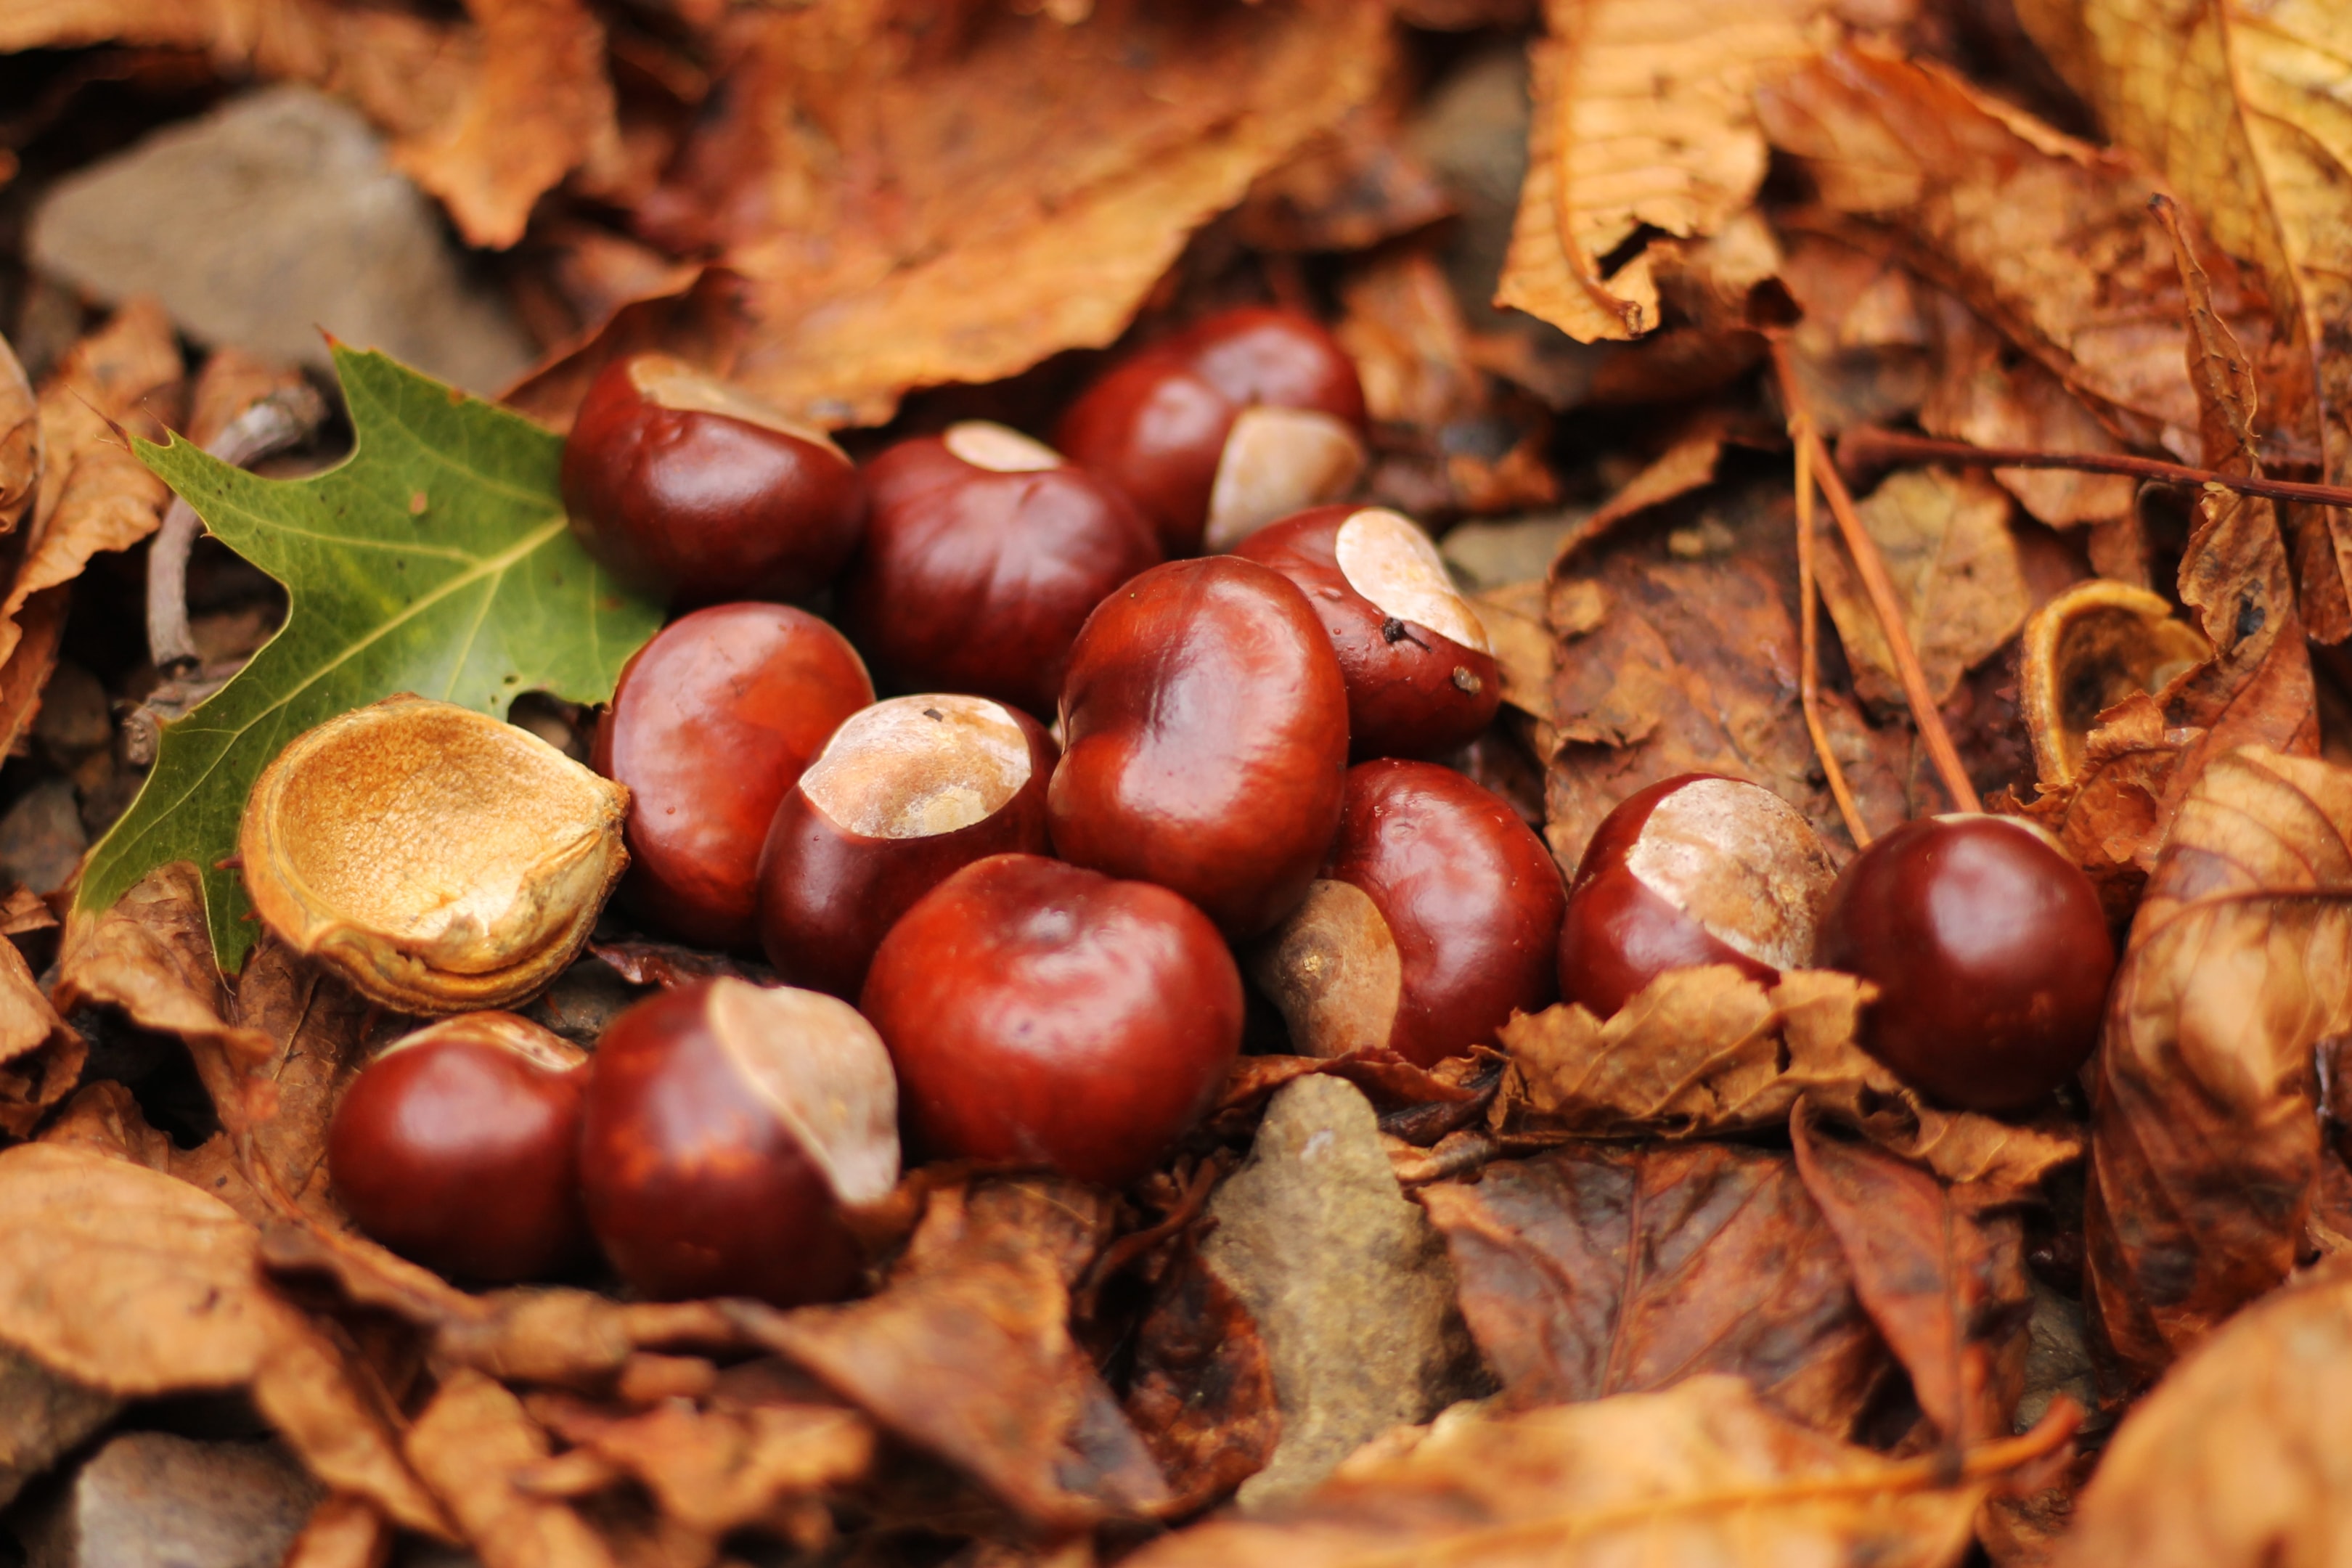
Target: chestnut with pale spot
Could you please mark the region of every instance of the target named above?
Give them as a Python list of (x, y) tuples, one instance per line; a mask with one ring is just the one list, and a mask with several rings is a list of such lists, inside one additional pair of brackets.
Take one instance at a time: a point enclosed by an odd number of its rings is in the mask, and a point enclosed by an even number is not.
[(786, 980), (846, 997), (856, 995), (877, 945), (909, 906), (953, 871), (990, 854), (1047, 850), (1046, 789), (1058, 753), (1044, 729), (1024, 712), (983, 698), (928, 693), (884, 700), (849, 718), (783, 796), (769, 829), (759, 871), (761, 937), (771, 962)]

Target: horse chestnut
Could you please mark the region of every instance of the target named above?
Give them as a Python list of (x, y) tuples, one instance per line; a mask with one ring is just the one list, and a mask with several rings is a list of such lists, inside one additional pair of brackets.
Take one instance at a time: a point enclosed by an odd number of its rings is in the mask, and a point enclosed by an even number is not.
[(1301, 587), (1329, 635), (1348, 686), (1351, 753), (1356, 757), (1427, 756), (1465, 745), (1486, 728), (1500, 703), (1500, 682), (1486, 631), (1477, 614), (1455, 588), (1433, 543), (1413, 522), (1392, 510), (1334, 506), (1315, 509), (1265, 527), (1241, 542), (1234, 552), (1278, 571)]
[(332, 1192), (361, 1231), (407, 1258), (450, 1276), (498, 1284), (543, 1278), (586, 1255), (588, 1237), (578, 1185), (578, 1148), (586, 1053), (551, 1032), (512, 1014), (485, 1011), (455, 1016), (404, 1037), (378, 1054), (348, 1085), (329, 1125), (325, 1156)]
[(923, 1148), (947, 1155), (1050, 1168), (1076, 1178), (1117, 1186), (1150, 1171), (1209, 1108), (1238, 1053), (1244, 1013), (1240, 974), (1213, 925), (1175, 893), (1031, 855), (1008, 854), (980, 860), (953, 874), (913, 907), (881, 942), (860, 1002), (888, 1047), (898, 1073), (910, 1130)]
[(715, 605), (686, 616), (656, 634), (625, 667), (593, 744), (592, 765), (631, 790), (625, 837), (631, 859), (624, 896), (646, 917), (682, 940), (709, 947), (745, 948), (756, 943), (757, 864), (780, 800), (834, 730), (874, 699), (864, 665), (847, 641), (824, 621), (796, 608), (764, 602)]
[(960, 867), (997, 852), (1047, 850), (1045, 795), (1057, 752), (1044, 729), (1025, 714), (985, 698), (925, 694), (889, 700), (850, 717), (785, 795), (770, 828), (760, 868), (760, 925), (764, 950), (785, 980), (845, 996), (856, 995), (876, 947), (898, 919), (929, 889)]
[(1958, 813), (1912, 821), (1874, 841), (1839, 877), (1822, 920), (1821, 963), (1871, 982), (1880, 993), (1863, 1014), (1861, 1044), (1901, 1077), (1937, 1100), (1966, 1110), (2019, 1109), (2041, 1099), (2079, 1070), (2096, 1041), (2116, 959), (2097, 892), (2078, 867), (2039, 828), (2011, 817)]
[(1122, 489), (1154, 524), (1170, 557), (1211, 551), (1225, 551), (1264, 523), (1348, 493), (1364, 467), (1365, 405), (1355, 366), (1331, 335), (1309, 317), (1280, 309), (1249, 307), (1221, 312), (1123, 361), (1090, 386), (1066, 412), (1057, 436), (1063, 452)]
[(790, 599), (804, 596), (833, 580), (856, 542), (865, 510), (865, 490), (853, 463), (827, 436), (667, 354), (643, 353), (614, 360), (592, 383), (564, 446), (559, 479), (572, 530), (592, 556), (631, 589), (684, 606), (749, 598)]
[(871, 1026), (845, 1003), (826, 995), (721, 978), (662, 993), (631, 1006), (600, 1037), (585, 1097), (581, 1148), (582, 1187), (590, 1224), (609, 1261), (630, 1286), (656, 1300), (743, 1294), (784, 1306), (841, 1298), (856, 1283), (862, 1257), (842, 1211), (887, 1196), (898, 1174), (897, 1089), (887, 1057)]
[(1340, 827), (1321, 878), (1257, 956), (1254, 973), (1285, 1013), (1297, 1048), (1318, 1057), (1383, 1046), (1424, 1067), (1491, 1040), (1514, 1011), (1538, 1012), (1556, 995), (1556, 954), (1564, 899), (1560, 875), (1546, 846), (1504, 802), (1452, 769), (1427, 763), (1382, 759), (1349, 770)]
[(1077, 637), (1060, 708), (1066, 750), (1048, 789), (1052, 841), (1064, 858), (1109, 874), (1156, 882), (1189, 898), (1235, 939), (1265, 931), (1302, 900), (1337, 829), (1347, 753), (1347, 689), (1330, 643), (1302, 593), (1286, 578), (1255, 563), (1222, 556), (1168, 563), (1139, 575), (1095, 610)]
[(1729, 963), (1763, 984), (1777, 984), (1780, 971), (1811, 963), (1820, 912), (1836, 874), (1827, 847), (1809, 822), (1778, 795), (1756, 784), (1693, 773), (1662, 781), (1630, 795), (1610, 813), (1591, 837), (1570, 887), (1559, 952), (1560, 994), (1606, 1018), (1667, 969)]
[(973, 421), (895, 445), (866, 468), (871, 508), (864, 542), (844, 584), (844, 621), (891, 687), (973, 692), (1051, 718), (1076, 632), (1092, 608), (1118, 585), (1162, 559), (1156, 534), (1120, 491), (1028, 437), (1000, 426)]

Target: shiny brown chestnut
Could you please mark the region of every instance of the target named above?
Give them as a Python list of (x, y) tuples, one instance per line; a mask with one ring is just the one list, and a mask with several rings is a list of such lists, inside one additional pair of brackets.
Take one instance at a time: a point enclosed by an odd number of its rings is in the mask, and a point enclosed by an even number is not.
[(600, 1037), (585, 1097), (581, 1148), (582, 1188), (590, 1224), (609, 1261), (629, 1286), (658, 1300), (740, 1294), (785, 1306), (839, 1299), (856, 1285), (862, 1258), (843, 1210), (887, 1196), (898, 1174), (897, 1086), (881, 1040), (852, 1007), (828, 995), (723, 978), (677, 988), (635, 1004)]
[(1913, 820), (1873, 842), (1840, 876), (1822, 918), (1820, 962), (1873, 983), (1880, 993), (1863, 1013), (1861, 1044), (1906, 1081), (1947, 1105), (1979, 1110), (2019, 1110), (2042, 1098), (2078, 1071), (2096, 1042), (2115, 963), (2114, 946), (2096, 891), (2079, 868), (2039, 828), (2012, 817), (1961, 814)]
[(1770, 791), (1748, 782), (1693, 773), (1654, 784), (1622, 801), (1597, 828), (1570, 884), (1559, 950), (1559, 994), (1605, 1019), (1667, 969), (1727, 963), (1764, 984), (1777, 984), (1781, 970), (1811, 963), (1822, 907), (1836, 874), (1827, 846), (1803, 816)]
[(452, 1277), (498, 1285), (544, 1278), (587, 1256), (589, 1238), (578, 1184), (578, 1148), (587, 1054), (551, 1032), (510, 1013), (485, 1011), (454, 1016), (403, 1037), (377, 1055), (347, 1087), (327, 1130), (326, 1158), (332, 1194), (362, 1232), (404, 1256)]
[(1379, 760), (1349, 770), (1340, 829), (1323, 871), (1303, 903), (1255, 953), (1252, 973), (1286, 1015), (1295, 1048), (1318, 1057), (1382, 1046), (1423, 1067), (1489, 1042), (1513, 1012), (1538, 1012), (1557, 995), (1556, 956), (1565, 897), (1559, 872), (1546, 846), (1504, 802), (1452, 769), (1415, 761)]
[(1095, 610), (1076, 643), (1060, 708), (1065, 751), (1047, 792), (1052, 841), (1064, 858), (1116, 876), (1156, 882), (1191, 899), (1234, 940), (1262, 933), (1300, 902), (1337, 830), (1347, 756), (1347, 691), (1335, 654), (1304, 595), (1288, 579), (1252, 562), (1223, 556), (1166, 563), (1136, 578)]
[(1486, 628), (1469, 602), (1456, 590), (1432, 540), (1410, 520), (1385, 508), (1319, 507), (1272, 524), (1244, 539), (1233, 552), (1276, 570), (1301, 587), (1329, 635), (1348, 685), (1351, 753), (1360, 760), (1385, 756), (1425, 757), (1466, 744), (1486, 728), (1500, 703), (1500, 680)]
[(768, 959), (786, 981), (854, 999), (883, 935), (914, 902), (953, 871), (990, 854), (1048, 851), (1045, 795), (1058, 752), (1044, 729), (1024, 712), (982, 698), (930, 693), (885, 700), (849, 718), (784, 796), (771, 826), (760, 867), (760, 928)]
[(643, 353), (614, 361), (593, 382), (564, 445), (559, 480), (572, 530), (585, 548), (626, 587), (682, 607), (736, 599), (799, 599), (832, 581), (855, 548), (865, 512), (864, 486), (853, 463), (826, 435), (668, 355)]
[(1056, 440), (1066, 455), (1123, 489), (1155, 525), (1168, 556), (1228, 550), (1257, 527), (1306, 507), (1339, 499), (1351, 489), (1364, 465), (1365, 404), (1356, 368), (1338, 342), (1310, 317), (1281, 309), (1247, 307), (1218, 313), (1126, 359), (1094, 383), (1065, 414)]
[(1237, 1055), (1244, 1016), (1240, 975), (1215, 928), (1197, 909), (1170, 891), (1031, 855), (1001, 855), (965, 867), (931, 891), (892, 929), (877, 952), (860, 1000), (896, 1062), (909, 1129), (921, 1148), (937, 1154), (1052, 1169), (1082, 1180), (1119, 1186), (1152, 1169), (1208, 1110)]
[(873, 700), (873, 689), (856, 652), (833, 626), (797, 607), (741, 602), (695, 611), (663, 629), (627, 662), (593, 741), (591, 764), (632, 791), (625, 837), (631, 858), (623, 897), (646, 917), (682, 941), (736, 950), (756, 945), (757, 861), (778, 804), (836, 727)]
[(1162, 559), (1155, 532), (1120, 491), (1033, 439), (1002, 426), (972, 420), (894, 446), (866, 467), (871, 508), (864, 540), (844, 584), (844, 621), (888, 688), (964, 691), (1014, 704), (1035, 715), (1051, 718), (1076, 632), (1092, 608), (1118, 585)]

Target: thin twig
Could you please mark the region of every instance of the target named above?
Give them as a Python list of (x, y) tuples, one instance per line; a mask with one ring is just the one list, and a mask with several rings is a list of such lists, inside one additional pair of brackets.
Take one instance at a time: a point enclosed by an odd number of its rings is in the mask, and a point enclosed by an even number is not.
[[(1856, 848), (1866, 847), (1872, 840), (1839, 763), (1833, 754), (1819, 710), (1818, 592), (1814, 570), (1815, 486), (1811, 464), (1812, 442), (1795, 438), (1796, 475), (1797, 556), (1799, 575), (1801, 649), (1800, 696), (1802, 714), (1830, 790)], [(1791, 417), (1792, 437), (1801, 420), (1810, 428), (1810, 415), (1799, 414)]]
[(1976, 813), (1982, 806), (1927, 686), (1903, 618), (1901, 604), (1878, 548), (1864, 525), (1836, 466), (1822, 443), (1800, 385), (1784, 341), (1775, 340), (1771, 348), (1785, 405), (1790, 411), (1791, 439), (1811, 450), (1813, 469), (1878, 621), (1921, 740), (1946, 791), (1958, 810)]
[(2352, 488), (2222, 473), (2179, 464), (2121, 454), (2058, 453), (2025, 448), (1994, 448), (1900, 433), (1872, 426), (1859, 426), (1840, 436), (1837, 457), (1861, 469), (1912, 463), (1946, 463), (1958, 466), (2059, 469), (2126, 476), (2158, 483), (2194, 488), (2213, 485), (2247, 495), (2352, 508)]

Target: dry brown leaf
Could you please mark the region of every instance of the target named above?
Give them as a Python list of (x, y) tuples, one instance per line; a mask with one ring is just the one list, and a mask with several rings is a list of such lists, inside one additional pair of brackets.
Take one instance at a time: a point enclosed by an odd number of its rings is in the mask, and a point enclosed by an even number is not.
[(224, 1202), (254, 1225), (265, 1225), (278, 1218), (278, 1207), (254, 1187), (237, 1159), (228, 1134), (217, 1133), (193, 1150), (182, 1150), (169, 1135), (150, 1126), (131, 1090), (117, 1081), (100, 1079), (80, 1087), (43, 1128), (38, 1141), (45, 1144), (73, 1147), (134, 1163), (179, 1179)]
[(327, 1128), (342, 1090), (365, 1064), (371, 1044), (370, 1027), (384, 1020), (380, 1011), (324, 967), (299, 956), (273, 937), (265, 937), (241, 975), (228, 1018), (234, 1027), (257, 1033), (272, 1042), (270, 1058), (252, 1068), (252, 1077), (268, 1084), (268, 1113), (251, 1122), (247, 1157), (267, 1173), (277, 1193), (331, 1224), (341, 1225), (342, 1215), (328, 1193), (324, 1162)]
[(0, 665), (0, 756), (14, 750), (37, 716), (44, 689), (57, 665), (65, 624), (70, 606), (70, 584), (61, 584), (29, 595), (16, 617), (17, 642)]
[(1455, 204), (1434, 172), (1411, 147), (1402, 131), (1401, 81), (1380, 100), (1353, 110), (1330, 130), (1317, 136), (1257, 180), (1234, 216), (1235, 236), (1253, 248), (1276, 253), (1362, 251), (1454, 215)]
[(20, 1138), (28, 1136), (49, 1107), (64, 1098), (79, 1080), (88, 1050), (80, 1036), (67, 1025), (43, 993), (15, 943), (0, 940), (0, 1131)]
[(1660, 324), (1654, 253), (1646, 247), (1628, 258), (1617, 254), (1645, 227), (1680, 237), (1709, 236), (1748, 207), (1763, 180), (1768, 154), (1751, 100), (1756, 84), (1792, 67), (1812, 53), (1808, 26), (1822, 8), (1816, 0), (1693, 0), (1670, 7), (1638, 0), (1547, 0), (1548, 37), (1530, 45), (1534, 110), (1529, 133), (1529, 165), (1496, 303), (1527, 311), (1584, 342), (1636, 338)]
[(1283, 1426), (1269, 1353), (1246, 1307), (1220, 1274), (1205, 1266), (1189, 1237), (1176, 1247), (1136, 1332), (1135, 1365), (1124, 1407), (1170, 1481), (1169, 1516), (1182, 1518), (1224, 1498), (1270, 1462)]
[(443, 1503), (485, 1568), (610, 1568), (614, 1560), (596, 1533), (570, 1504), (529, 1494), (515, 1484), (517, 1476), (547, 1458), (551, 1449), (548, 1436), (510, 1391), (479, 1373), (460, 1369), (446, 1379), (406, 1436), (408, 1459)]
[(2352, 1527), (2352, 1452), (2340, 1438), (2342, 1415), (2352, 1396), (2352, 1279), (2338, 1267), (2253, 1305), (2179, 1363), (2123, 1421), (2076, 1509), (2073, 1531), (2053, 1559), (2064, 1568), (2131, 1563), (2137, 1568), (2241, 1568), (2336, 1561)]
[(1816, 234), (1796, 232), (1785, 247), (1778, 275), (1804, 315), (1785, 338), (1800, 388), (1820, 427), (1832, 433), (1855, 425), (1896, 422), (1920, 407), (1933, 385), (1936, 365), (1936, 291), (1889, 256)]
[[(2331, 4), (2263, 5), (2240, 0), (2020, 0), (2019, 17), (2063, 73), (2095, 106), (2110, 136), (2156, 166), (2229, 253), (2253, 262), (2277, 307), (2294, 369), (2267, 377), (2274, 423), (2284, 427), (2330, 483), (2352, 483), (2352, 354), (2347, 354), (2344, 323), (2352, 314), (2352, 137), (2347, 134), (2339, 86), (2352, 47), (2352, 21)], [(2335, 642), (2352, 630), (2352, 517), (2340, 509), (2294, 509), (2317, 515), (2293, 520), (2298, 579), (2315, 636)]]
[[(2021, 626), (2032, 605), (2009, 522), (2011, 501), (2007, 492), (1979, 473), (1936, 468), (1897, 471), (1857, 504), (1864, 528), (1880, 548), (1929, 691), (1939, 705), (1950, 699), (1967, 672), (2004, 647)], [(1853, 670), (1855, 692), (1866, 701), (1889, 710), (1903, 707), (1905, 699), (1891, 651), (1857, 574), (1825, 519), (1816, 552), (1822, 592)]]
[(1802, 1109), (1790, 1123), (1796, 1164), (1808, 1190), (1844, 1248), (1857, 1297), (1908, 1374), (1918, 1405), (1952, 1446), (2008, 1436), (2023, 1383), (2032, 1290), (2025, 1268), (2023, 1228), (2015, 1190), (1985, 1184), (1951, 1184), (1879, 1151), (1823, 1134), (1811, 1110)]
[[(1373, 96), (1390, 66), (1389, 16), (1375, 0), (1286, 0), (1207, 11), (1110, 7), (1075, 26), (991, 10), (929, 39), (885, 5), (741, 11), (725, 36), (725, 106), (696, 132), (669, 186), (638, 209), (639, 226), (681, 250), (711, 245), (741, 285), (730, 288), (740, 330), (705, 335), (690, 319), (659, 321), (662, 340), (800, 416), (828, 426), (882, 423), (911, 386), (998, 380), (1066, 347), (1104, 345), (1118, 337), (1196, 226), (1236, 203), (1255, 178)], [(647, 324), (624, 311), (591, 343), (532, 377), (515, 395), (533, 414), (566, 421), (593, 368)]]
[(2089, 1302), (2110, 1347), (2136, 1379), (2150, 1380), (2232, 1312), (2284, 1279), (2294, 1262), (2321, 1159), (2312, 1051), (2316, 1040), (2352, 1026), (2352, 774), (2317, 761), (2250, 748), (2214, 760), (2188, 793), (2141, 903), (2114, 984), (2096, 1063), (2085, 1233)]
[(1575, 555), (1601, 540), (1624, 521), (1714, 483), (1729, 436), (1727, 419), (1703, 412), (1672, 440), (1664, 450), (1563, 537), (1555, 556), (1554, 574), (1569, 569)]
[(1371, 1568), (1411, 1562), (1573, 1568), (1636, 1563), (1708, 1568), (1779, 1563), (1869, 1563), (1874, 1568), (1938, 1568), (1958, 1563), (1969, 1545), (1971, 1518), (1995, 1479), (2064, 1444), (2065, 1425), (1974, 1452), (1955, 1473), (1939, 1458), (1893, 1461), (1776, 1416), (1738, 1379), (1704, 1376), (1670, 1390), (1497, 1417), (1464, 1405), (1427, 1428), (1405, 1429), (1359, 1452), (1307, 1500), (1271, 1520), (1215, 1521), (1162, 1540), (1125, 1560), (1135, 1568)]
[(1845, 1256), (1788, 1155), (1717, 1142), (1631, 1149), (1594, 1143), (1488, 1166), (1475, 1184), (1439, 1183), (1415, 1194), (1444, 1237), (1459, 1283), (1462, 1314), (1509, 1404), (1519, 1407), (1593, 1400), (1622, 1393), (1661, 1390), (1706, 1373), (1737, 1374), (1780, 1413), (1826, 1433), (1848, 1432), (1889, 1366), (1885, 1346), (1856, 1299)]
[(281, 1564), (281, 1568), (383, 1568), (394, 1547), (393, 1528), (381, 1511), (364, 1499), (346, 1494), (331, 1494), (320, 1500)]
[[(1940, 296), (1936, 312), (1938, 330), (1934, 380), (1919, 410), (1919, 424), (1932, 434), (1983, 447), (2006, 447), (2068, 453), (2118, 454), (2125, 448), (2041, 361), (2007, 355), (1999, 334), (1973, 311), (1947, 296)], [(2006, 468), (1988, 470), (2035, 518), (2058, 529), (2126, 517), (2133, 507), (2136, 481), (2126, 476)]]
[(367, 1496), (405, 1527), (444, 1533), (442, 1513), (399, 1456), (396, 1412), (359, 1358), (267, 1289), (257, 1268), (256, 1230), (226, 1205), (170, 1176), (80, 1148), (30, 1144), (0, 1152), (0, 1339), (85, 1386), (129, 1396), (242, 1387), (313, 1473), (333, 1489)]
[(0, 335), (0, 533), (13, 530), (39, 487), (43, 468), (44, 446), (37, 397), (21, 364), (5, 335)]

